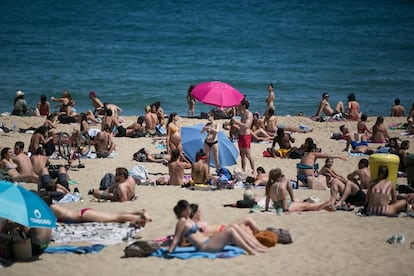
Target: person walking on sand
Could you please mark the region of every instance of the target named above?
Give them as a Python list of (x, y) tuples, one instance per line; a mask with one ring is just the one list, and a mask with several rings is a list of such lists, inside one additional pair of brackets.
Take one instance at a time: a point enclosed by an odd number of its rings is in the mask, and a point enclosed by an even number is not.
[(272, 83), (269, 83), (267, 88), (268, 90), (268, 97), (267, 95), (265, 102), (266, 100), (266, 109), (264, 113), (265, 118), (268, 114), (269, 109), (272, 108), (274, 111), (275, 109), (274, 102), (275, 100), (274, 87)]
[(405, 115), (405, 110), (404, 106), (400, 104), (400, 100), (401, 99), (397, 98), (394, 100), (394, 104), (391, 110), (391, 117), (404, 117)]
[(251, 153), (251, 142), (252, 138), (251, 133), (251, 127), (253, 120), (253, 115), (251, 111), (249, 111), (249, 102), (245, 99), (240, 103), (239, 108), (241, 112), (242, 116), (240, 121), (233, 117), (231, 122), (239, 127), (238, 144), (239, 148), (242, 166), (242, 170), (245, 171), (246, 167), (246, 159), (248, 159), (250, 163), (251, 171), (254, 176), (255, 172), (255, 167), (253, 157)]
[(194, 89), (195, 85), (194, 86), (193, 84), (189, 86), (187, 93), (187, 97), (186, 97), (188, 108), (188, 116), (194, 116), (195, 112), (196, 101), (194, 97), (191, 94), (192, 90)]
[(328, 101), (329, 97), (329, 93), (323, 93), (322, 95), (322, 99), (315, 115), (316, 117), (320, 117), (321, 113), (323, 113), (328, 116), (333, 116), (333, 115), (341, 113), (341, 114), (344, 113), (344, 106), (342, 101), (339, 101), (336, 106), (335, 109), (336, 110), (333, 110)]

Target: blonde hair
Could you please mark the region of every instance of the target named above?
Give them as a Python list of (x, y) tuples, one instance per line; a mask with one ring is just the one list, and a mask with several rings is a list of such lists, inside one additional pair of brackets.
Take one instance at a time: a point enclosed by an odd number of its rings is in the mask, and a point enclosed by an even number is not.
[(266, 196), (269, 196), (270, 192), (270, 189), (275, 182), (282, 176), (282, 170), (279, 168), (275, 168), (277, 169), (271, 169), (269, 173), (268, 181), (266, 184), (266, 190), (265, 192)]
[(151, 111), (151, 107), (148, 105), (147, 104), (144, 108), (145, 112), (147, 113)]

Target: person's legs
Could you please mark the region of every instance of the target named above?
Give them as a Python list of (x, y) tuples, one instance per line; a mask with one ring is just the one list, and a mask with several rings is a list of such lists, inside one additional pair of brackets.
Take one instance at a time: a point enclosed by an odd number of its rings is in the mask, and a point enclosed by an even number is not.
[(251, 231), (253, 233), (259, 231), (260, 229), (256, 222), (251, 218), (249, 217), (244, 217), (246, 218), (242, 218), (235, 222), (237, 224), (242, 225), (248, 227)]
[(248, 149), (244, 148), (239, 148), (241, 161), (242, 170), (245, 171), (246, 163), (246, 150)]
[(353, 182), (348, 180), (345, 184), (344, 187), (342, 194), (339, 200), (337, 205), (340, 206), (342, 206), (343, 202), (351, 195), (355, 195), (358, 191), (359, 190), (359, 186)]
[(256, 172), (253, 158), (251, 154), (251, 150), (250, 148), (246, 148), (245, 150), (246, 156), (249, 161), (252, 172), (251, 171), (252, 175), (254, 175), (256, 174)]
[(332, 204), (336, 204), (335, 203), (337, 199), (337, 194), (339, 193), (340, 195), (344, 193), (345, 185), (345, 184), (337, 179), (333, 179), (331, 183), (330, 191), (331, 195), (330, 199)]
[(217, 143), (213, 145), (212, 144), (211, 150), (214, 160), (215, 167), (216, 169), (220, 168), (219, 160), (218, 155), (219, 150), (218, 145), (218, 143)]
[(206, 162), (208, 166), (208, 170), (210, 173), (210, 155), (211, 149), (209, 145), (205, 143), (203, 144), (204, 152), (206, 155)]
[(407, 205), (407, 201), (404, 199), (400, 200), (398, 200), (391, 204), (389, 204), (387, 210), (383, 213), (386, 215), (394, 215), (399, 213), (405, 210), (405, 209)]
[(335, 108), (335, 112), (336, 111), (340, 113), (345, 113), (345, 111), (344, 106), (342, 101), (339, 101), (336, 106)]
[(57, 179), (57, 183), (61, 184), (63, 186), (68, 190), (70, 191), (68, 180), (67, 172), (65, 167), (64, 166), (60, 166), (62, 167), (59, 167), (59, 171)]

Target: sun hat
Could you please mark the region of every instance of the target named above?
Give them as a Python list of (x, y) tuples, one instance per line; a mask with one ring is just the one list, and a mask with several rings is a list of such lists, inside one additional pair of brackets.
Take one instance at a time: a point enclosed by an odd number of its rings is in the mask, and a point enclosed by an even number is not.
[(19, 89), (16, 93), (16, 97), (23, 96), (24, 94), (24, 92), (20, 90)]

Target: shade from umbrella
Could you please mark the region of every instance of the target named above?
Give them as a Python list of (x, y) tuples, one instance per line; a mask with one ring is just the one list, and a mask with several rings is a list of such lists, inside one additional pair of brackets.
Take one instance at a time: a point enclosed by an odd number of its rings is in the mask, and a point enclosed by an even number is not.
[(54, 228), (56, 225), (56, 218), (53, 212), (44, 201), (44, 200), (34, 193), (17, 184), (6, 181), (0, 181), (0, 217), (8, 219), (25, 226), (36, 228)]
[[(204, 140), (207, 134), (201, 134), (201, 129), (205, 126), (202, 124), (186, 127), (181, 128), (182, 143), (184, 152), (189, 158), (193, 162), (195, 162), (196, 154), (199, 150), (204, 148)], [(219, 160), (220, 166), (229, 166), (233, 165), (237, 163), (238, 151), (235, 145), (229, 139), (224, 131), (219, 131), (217, 136), (218, 142), (218, 150)], [(210, 160), (210, 165), (214, 168), (214, 161), (211, 155)]]
[(227, 83), (216, 81), (211, 82), (204, 82), (196, 85), (192, 90), (191, 94), (194, 98), (203, 103), (214, 106), (223, 108), (224, 107), (231, 107), (239, 105), (245, 96), (236, 89)]

